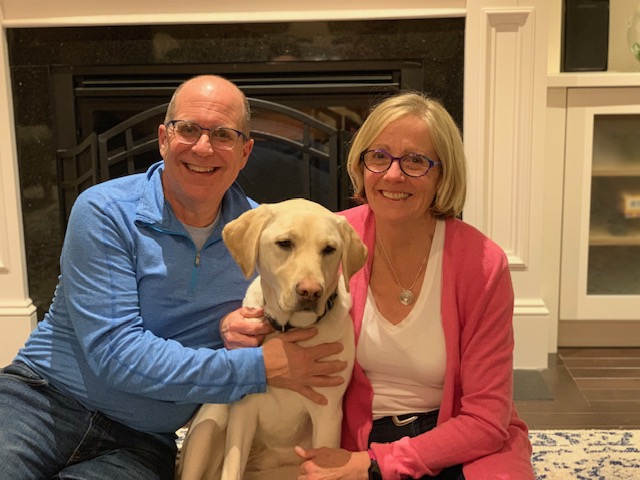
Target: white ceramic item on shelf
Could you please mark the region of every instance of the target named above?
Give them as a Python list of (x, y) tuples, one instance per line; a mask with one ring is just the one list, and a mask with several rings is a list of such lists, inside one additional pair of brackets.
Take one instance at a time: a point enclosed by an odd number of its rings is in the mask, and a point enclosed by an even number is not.
[(638, 4), (634, 13), (629, 19), (627, 31), (627, 38), (629, 47), (632, 53), (638, 62), (640, 62), (640, 4)]

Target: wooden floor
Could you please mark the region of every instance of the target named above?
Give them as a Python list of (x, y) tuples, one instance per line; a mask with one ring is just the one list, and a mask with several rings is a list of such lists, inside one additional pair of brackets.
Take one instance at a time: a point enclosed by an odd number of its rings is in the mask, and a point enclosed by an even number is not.
[(516, 401), (516, 405), (521, 416), (528, 424), (530, 429), (640, 429), (640, 348), (599, 349), (595, 348), (560, 348), (557, 355), (550, 356), (549, 368), (540, 372), (554, 400), (526, 400)]

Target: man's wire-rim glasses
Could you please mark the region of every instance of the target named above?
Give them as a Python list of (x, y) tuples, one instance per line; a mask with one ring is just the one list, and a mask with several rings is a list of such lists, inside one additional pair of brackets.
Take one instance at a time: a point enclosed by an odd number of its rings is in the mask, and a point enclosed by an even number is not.
[(360, 160), (368, 170), (374, 173), (383, 173), (389, 170), (394, 161), (398, 161), (401, 171), (408, 176), (413, 177), (420, 177), (426, 175), (431, 168), (435, 166), (440, 166), (441, 162), (432, 160), (426, 156), (415, 153), (405, 155), (401, 157), (395, 157), (384, 150), (368, 150), (362, 152), (360, 156)]
[(207, 130), (211, 146), (215, 149), (220, 150), (231, 150), (236, 144), (241, 137), (245, 143), (248, 137), (242, 132), (228, 127), (218, 127), (210, 129), (202, 127), (196, 123), (182, 120), (171, 120), (164, 125), (167, 127), (172, 126), (175, 135), (178, 141), (183, 144), (190, 145), (196, 144), (202, 136), (203, 132)]

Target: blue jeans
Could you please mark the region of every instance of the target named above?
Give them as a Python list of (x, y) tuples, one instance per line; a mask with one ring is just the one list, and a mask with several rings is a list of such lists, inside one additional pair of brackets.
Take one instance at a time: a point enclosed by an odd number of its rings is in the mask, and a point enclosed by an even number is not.
[(48, 382), (22, 363), (14, 363), (0, 370), (0, 478), (10, 480), (86, 479), (105, 480), (132, 480), (155, 479), (169, 480), (174, 478), (175, 448), (155, 437), (129, 428), (102, 415), (88, 410), (72, 399), (50, 386)]
[[(436, 426), (437, 422), (438, 411), (411, 415), (401, 415), (395, 419), (401, 421), (394, 423), (392, 417), (384, 417), (373, 422), (373, 426), (369, 438), (369, 444), (373, 442), (378, 443), (385, 443), (392, 442), (404, 437), (413, 437), (430, 430)], [(437, 476), (424, 476), (417, 480), (465, 480), (462, 471), (462, 464), (443, 469)], [(406, 422), (404, 425), (398, 425), (402, 420)], [(415, 416), (417, 418), (410, 420)]]

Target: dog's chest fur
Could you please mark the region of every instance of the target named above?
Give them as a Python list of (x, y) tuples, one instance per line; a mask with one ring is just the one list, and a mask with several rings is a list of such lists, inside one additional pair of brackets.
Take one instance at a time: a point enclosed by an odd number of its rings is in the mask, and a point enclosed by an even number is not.
[[(353, 325), (349, 315), (351, 304), (351, 298), (344, 286), (344, 282), (340, 278), (336, 298), (331, 309), (314, 325), (319, 332), (310, 340), (298, 342), (301, 346), (311, 346), (325, 343), (338, 342), (344, 345), (343, 351), (324, 360), (339, 359), (347, 362), (347, 367), (341, 374), (345, 381), (342, 385), (331, 387), (316, 387), (315, 390), (323, 394), (329, 401), (329, 405), (324, 406), (318, 405), (297, 393), (286, 389), (267, 387), (267, 392), (248, 396), (232, 405), (228, 428), (236, 428), (233, 424), (236, 420), (242, 422), (248, 411), (256, 411), (258, 423), (246, 471), (266, 471), (276, 463), (280, 465), (298, 464), (299, 460), (295, 455), (292, 447), (298, 445), (308, 448), (315, 446), (313, 432), (316, 427), (326, 430), (326, 425), (312, 425), (313, 419), (337, 423), (337, 427), (326, 438), (320, 439), (320, 445), (338, 447), (341, 422), (342, 397), (350, 379), (355, 353)], [(258, 277), (249, 288), (243, 305), (255, 308), (264, 306)], [(275, 332), (269, 336), (278, 336), (281, 332)]]

